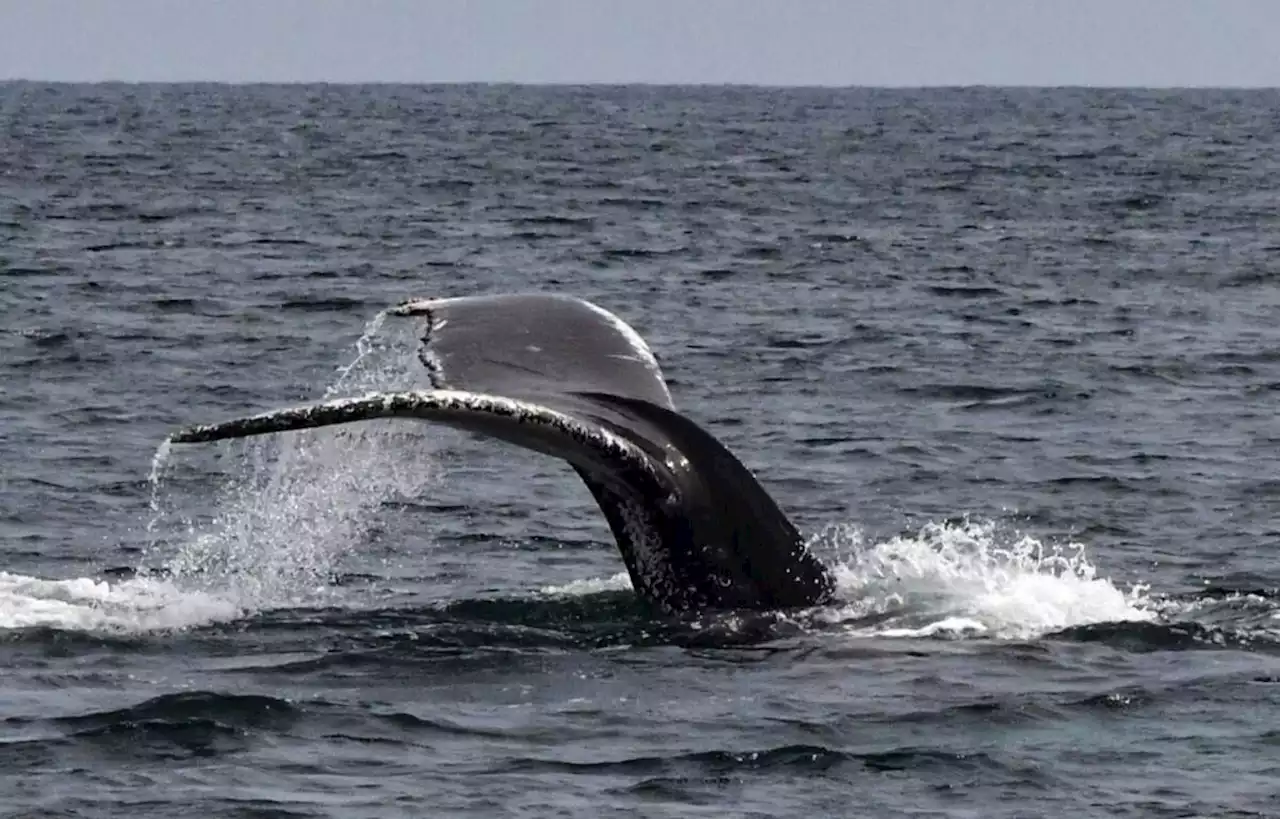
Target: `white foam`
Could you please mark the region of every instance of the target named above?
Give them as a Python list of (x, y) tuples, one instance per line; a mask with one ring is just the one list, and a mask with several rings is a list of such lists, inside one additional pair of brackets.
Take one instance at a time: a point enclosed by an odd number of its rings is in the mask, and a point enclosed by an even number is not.
[[(1105, 622), (1154, 620), (1159, 613), (1141, 585), (1124, 591), (1109, 579), (1100, 576), (1080, 543), (1053, 548), (1028, 535), (1004, 535), (994, 523), (927, 524), (916, 535), (895, 537), (883, 543), (863, 544), (856, 528), (839, 526), (822, 534), (817, 540), (834, 539), (853, 553), (835, 568), (839, 598), (850, 602), (818, 615), (829, 622), (846, 623), (851, 630), (868, 634), (923, 637), (979, 635), (1013, 639), (1029, 638), (1070, 627)], [(859, 625), (871, 617), (875, 625)]]
[(885, 627), (876, 631), (877, 636), (888, 637), (937, 637), (982, 636), (989, 633), (987, 626), (981, 622), (970, 618), (958, 617), (945, 617), (940, 620), (917, 628), (901, 627)]
[(544, 586), (539, 590), (542, 594), (552, 596), (582, 596), (611, 591), (624, 591), (633, 589), (628, 573), (623, 571), (606, 578), (583, 579), (571, 581), (565, 584)]
[(136, 578), (115, 583), (89, 578), (53, 580), (0, 572), (0, 630), (44, 627), (65, 630), (127, 634), (184, 629), (232, 620), (242, 616), (244, 609), (229, 598), (183, 589), (168, 581), (149, 578)]

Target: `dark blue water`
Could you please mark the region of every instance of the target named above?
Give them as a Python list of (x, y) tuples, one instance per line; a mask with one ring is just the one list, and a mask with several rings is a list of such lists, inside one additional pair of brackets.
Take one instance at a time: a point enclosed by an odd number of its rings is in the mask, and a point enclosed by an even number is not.
[[(0, 97), (0, 816), (392, 817), (397, 816), (1280, 816), (1280, 297), (1280, 93), (1026, 90), (849, 91), (664, 88), (71, 86), (2, 84)], [(331, 395), (421, 385), (413, 327), (377, 317), (400, 299), (510, 290), (573, 292), (624, 316), (654, 347), (678, 405), (749, 464), (839, 575), (841, 603), (805, 613), (656, 620), (636, 605), (603, 518), (566, 464), (468, 436), (403, 421), (156, 452), (173, 429)]]

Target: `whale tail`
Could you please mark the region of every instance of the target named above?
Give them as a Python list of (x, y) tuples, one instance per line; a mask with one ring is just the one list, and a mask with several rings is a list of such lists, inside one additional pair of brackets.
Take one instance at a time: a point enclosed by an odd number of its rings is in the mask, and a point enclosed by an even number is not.
[(830, 599), (834, 585), (827, 569), (809, 553), (796, 529), (744, 465), (707, 431), (676, 411), (654, 355), (635, 331), (611, 313), (580, 299), (550, 295), (502, 295), (405, 302), (390, 314), (425, 318), (421, 355), (434, 389), (343, 398), (180, 430), (169, 437), (173, 443), (195, 443), (386, 418), (414, 418), (475, 432), (568, 461), (583, 479), (606, 516), (638, 595), (666, 612), (736, 608), (790, 608), (816, 605)]

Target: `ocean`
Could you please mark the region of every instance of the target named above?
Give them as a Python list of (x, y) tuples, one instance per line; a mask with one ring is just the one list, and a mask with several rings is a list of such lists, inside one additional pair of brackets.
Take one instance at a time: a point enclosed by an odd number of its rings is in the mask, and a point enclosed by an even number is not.
[[(0, 83), (0, 817), (697, 817), (1280, 817), (1280, 91), (972, 89), (889, 90), (690, 87), (63, 85)], [(838, 578), (838, 602), (809, 611), (658, 617), (637, 604), (604, 518), (567, 464), (478, 437), (409, 421), (386, 421), (200, 446), (162, 445), (174, 429), (333, 396), (424, 386), (414, 326), (382, 315), (400, 300), (510, 291), (568, 292), (618, 313), (654, 348), (679, 409), (717, 436), (753, 470)]]

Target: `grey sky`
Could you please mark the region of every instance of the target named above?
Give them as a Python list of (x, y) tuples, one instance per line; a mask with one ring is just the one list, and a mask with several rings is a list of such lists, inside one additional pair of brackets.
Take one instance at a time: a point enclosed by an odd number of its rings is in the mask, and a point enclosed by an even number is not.
[(369, 81), (450, 82), (462, 81), (715, 83), (856, 85), (1018, 84), (1280, 86), (1280, 0), (627, 0), (0, 0), (0, 78), (67, 80)]

